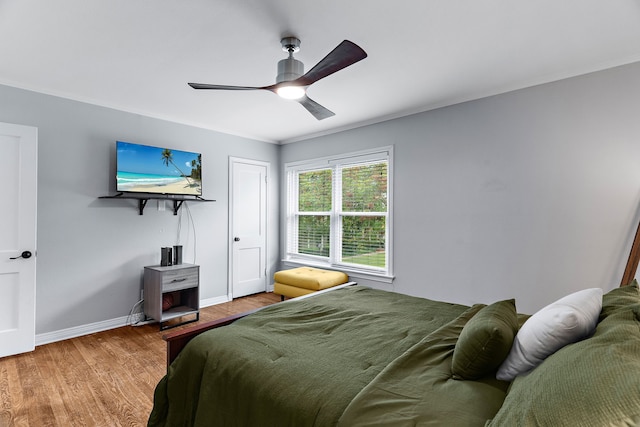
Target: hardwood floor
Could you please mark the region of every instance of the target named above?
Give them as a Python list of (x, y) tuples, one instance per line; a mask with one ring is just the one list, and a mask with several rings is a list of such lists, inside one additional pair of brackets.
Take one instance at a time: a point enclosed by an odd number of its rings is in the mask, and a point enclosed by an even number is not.
[[(165, 373), (166, 348), (162, 336), (166, 331), (161, 332), (156, 324), (134, 327), (129, 326), (37, 347), (34, 352), (0, 359), (0, 426), (145, 426), (152, 407), (155, 386)], [(263, 293), (237, 299), (231, 302), (205, 308), (201, 310), (200, 322), (218, 319), (278, 302), (280, 297), (271, 293)]]

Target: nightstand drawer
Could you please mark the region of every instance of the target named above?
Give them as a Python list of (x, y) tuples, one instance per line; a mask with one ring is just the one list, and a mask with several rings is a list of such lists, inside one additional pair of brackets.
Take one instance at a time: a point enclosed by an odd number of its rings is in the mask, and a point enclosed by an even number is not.
[(164, 272), (162, 276), (162, 292), (169, 292), (198, 286), (199, 279), (198, 274), (198, 267), (189, 268)]

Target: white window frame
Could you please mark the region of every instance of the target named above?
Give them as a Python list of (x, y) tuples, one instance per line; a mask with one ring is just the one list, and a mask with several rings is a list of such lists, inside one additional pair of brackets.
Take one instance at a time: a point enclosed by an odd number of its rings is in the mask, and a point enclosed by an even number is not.
[[(286, 265), (308, 265), (323, 268), (339, 269), (348, 273), (353, 277), (359, 277), (389, 283), (393, 280), (393, 146), (386, 146), (373, 149), (302, 161), (286, 163), (284, 169), (286, 208), (286, 222), (284, 231), (285, 255), (283, 261)], [(331, 246), (329, 257), (303, 254), (298, 253), (295, 247), (297, 240), (290, 235), (296, 231), (297, 224), (295, 220), (298, 206), (298, 173), (326, 169), (340, 170), (355, 164), (378, 161), (387, 160), (387, 202), (385, 248), (386, 260), (386, 268), (370, 267), (340, 262), (341, 240), (341, 218), (352, 214), (348, 212), (342, 212), (341, 189), (336, 186), (335, 175), (332, 187), (332, 212), (305, 212), (305, 214), (329, 214), (331, 218), (330, 242)], [(358, 212), (352, 215), (363, 216), (363, 212)], [(373, 216), (380, 216), (379, 212), (369, 214)]]

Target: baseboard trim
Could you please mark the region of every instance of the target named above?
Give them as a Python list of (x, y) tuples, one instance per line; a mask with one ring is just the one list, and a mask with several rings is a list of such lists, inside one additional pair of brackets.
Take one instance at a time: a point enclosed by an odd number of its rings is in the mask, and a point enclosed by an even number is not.
[(118, 318), (69, 328), (40, 334), (36, 334), (35, 341), (36, 346), (38, 346), (91, 334), (121, 327), (126, 325), (129, 315)]
[[(74, 338), (125, 326), (130, 323), (130, 316), (124, 316), (119, 318), (83, 325), (55, 331), (35, 335), (35, 345), (38, 346)], [(205, 299), (200, 301), (200, 307), (203, 308), (231, 301), (227, 294), (223, 296)]]
[(231, 301), (231, 300), (228, 295), (218, 297), (205, 299), (204, 300), (200, 300), (200, 307), (202, 308), (211, 306), (224, 303)]

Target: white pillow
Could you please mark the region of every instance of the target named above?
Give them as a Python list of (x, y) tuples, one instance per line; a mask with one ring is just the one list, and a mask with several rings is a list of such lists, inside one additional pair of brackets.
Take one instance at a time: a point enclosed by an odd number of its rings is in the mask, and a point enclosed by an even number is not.
[(596, 326), (602, 306), (602, 299), (603, 291), (599, 288), (593, 288), (572, 293), (541, 309), (527, 320), (519, 330), (509, 353), (497, 371), (496, 378), (501, 380), (512, 381), (516, 376), (528, 372), (541, 363), (547, 357), (566, 345), (577, 341), (591, 334)]

